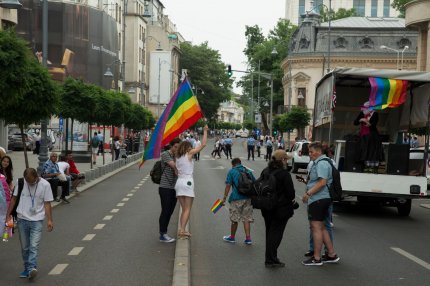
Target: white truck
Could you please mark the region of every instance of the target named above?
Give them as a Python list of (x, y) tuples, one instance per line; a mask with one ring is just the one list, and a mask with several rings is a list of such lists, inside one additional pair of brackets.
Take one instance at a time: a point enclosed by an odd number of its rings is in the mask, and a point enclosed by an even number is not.
[[(397, 207), (400, 216), (409, 216), (411, 209), (411, 199), (430, 198), (430, 193), (428, 189), (428, 161), (430, 117), (429, 108), (430, 104), (430, 73), (426, 72), (348, 68), (336, 68), (321, 79), (316, 86), (312, 136), (314, 140), (335, 144), (335, 160), (341, 175), (341, 181), (343, 189), (343, 202), (353, 201), (379, 203), (383, 205)], [(395, 79), (408, 81), (406, 101), (398, 107), (378, 110), (379, 120), (377, 126), (383, 146), (384, 158), (376, 172), (366, 174), (356, 161), (354, 141), (350, 138), (357, 138), (358, 128), (352, 123), (360, 112), (360, 108), (369, 98), (371, 87), (369, 78)], [(402, 132), (408, 132), (413, 128), (426, 128), (426, 133), (424, 147), (411, 149), (408, 144), (402, 144)]]

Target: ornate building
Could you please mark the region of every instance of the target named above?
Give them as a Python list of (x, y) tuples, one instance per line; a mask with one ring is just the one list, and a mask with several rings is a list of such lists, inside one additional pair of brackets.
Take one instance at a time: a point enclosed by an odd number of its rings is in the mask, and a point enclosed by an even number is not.
[[(387, 69), (400, 69), (415, 70), (417, 63), (416, 59), (417, 39), (418, 33), (405, 29), (405, 20), (398, 18), (386, 18), (352, 17), (332, 21), (330, 30), (328, 23), (321, 23), (319, 14), (311, 13), (302, 16), (304, 20), (294, 34), (290, 43), (289, 52), (289, 57), (284, 60), (281, 65), (284, 72), (283, 82), (284, 92), (284, 111), (291, 105), (305, 106), (312, 114), (314, 106), (315, 85), (328, 71), (336, 67), (349, 67)], [(312, 131), (309, 126), (301, 135), (307, 138), (311, 137)]]
[(244, 110), (237, 102), (233, 101), (225, 101), (220, 104), (220, 106), (217, 112), (218, 121), (220, 122), (224, 122), (241, 124), (243, 123), (244, 115)]
[(414, 0), (416, 1), (409, 2), (406, 6), (406, 12), (405, 17), (406, 26), (410, 29), (417, 30), (419, 34), (418, 38), (417, 55), (417, 70), (422, 71), (430, 71), (430, 1), (426, 0)]

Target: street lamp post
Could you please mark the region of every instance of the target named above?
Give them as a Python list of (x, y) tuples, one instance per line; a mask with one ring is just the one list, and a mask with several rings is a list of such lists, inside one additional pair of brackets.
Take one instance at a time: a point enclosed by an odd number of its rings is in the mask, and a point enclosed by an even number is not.
[[(47, 67), (48, 51), (48, 0), (44, 0), (42, 8), (42, 39), (43, 37), (42, 44), (42, 63), (44, 67)], [(38, 173), (42, 173), (44, 163), (48, 160), (47, 129), (48, 119), (41, 119), (41, 136), (40, 153), (38, 158), (39, 162), (38, 169)]]
[[(389, 50), (397, 53), (397, 60), (396, 62), (397, 70), (402, 70), (403, 68), (403, 55), (406, 50), (409, 49), (409, 46), (404, 46), (402, 50), (400, 50), (394, 49), (384, 45), (381, 45), (380, 48), (381, 49)], [(399, 65), (400, 55), (401, 52), (401, 65)]]

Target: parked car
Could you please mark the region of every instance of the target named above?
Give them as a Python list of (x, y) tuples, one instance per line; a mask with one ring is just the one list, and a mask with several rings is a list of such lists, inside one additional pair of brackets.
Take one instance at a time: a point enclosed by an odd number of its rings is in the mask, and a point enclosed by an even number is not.
[[(53, 136), (53, 132), (49, 132), (49, 130), (48, 129), (47, 136), (47, 143), (49, 151), (52, 151), (55, 141), (55, 137)], [(36, 133), (32, 131), (28, 131), (28, 135), (29, 133), (33, 138), (35, 135)], [(33, 143), (35, 149), (35, 142), (34, 142)], [(33, 139), (33, 141), (34, 141), (34, 137)]]
[(243, 131), (239, 131), (241, 130), (237, 131), (235, 134), (236, 139), (237, 138), (242, 136)]
[(292, 169), (292, 173), (296, 173), (299, 169), (306, 169), (310, 161), (309, 152), (309, 147), (308, 147), (310, 142), (306, 141), (299, 141), (294, 144), (291, 148), (289, 152), (287, 152), (290, 158), (287, 162), (289, 167), (287, 168)]
[[(24, 148), (22, 140), (22, 136), (21, 133), (14, 133), (8, 137), (8, 149), (11, 150), (23, 150)], [(35, 144), (33, 141), (33, 137), (28, 133), (24, 133), (25, 143), (25, 148), (27, 148), (27, 150), (34, 150), (35, 146)]]

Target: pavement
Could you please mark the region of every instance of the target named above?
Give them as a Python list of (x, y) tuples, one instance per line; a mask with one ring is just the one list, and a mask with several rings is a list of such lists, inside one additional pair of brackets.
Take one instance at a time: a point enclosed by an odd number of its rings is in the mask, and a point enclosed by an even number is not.
[[(177, 240), (176, 244), (172, 283), (173, 286), (187, 286), (191, 285), (190, 240)], [(72, 198), (100, 183), (118, 173), (136, 164), (137, 160), (131, 162), (120, 167), (97, 178), (79, 186), (77, 192), (72, 192), (68, 198)], [(14, 169), (13, 173), (15, 179), (22, 176), (25, 169), (25, 160), (23, 151), (10, 151), (6, 154), (11, 157)], [(85, 173), (101, 166), (103, 166), (103, 155), (97, 156), (96, 164), (92, 165), (89, 163), (76, 163), (77, 168), (81, 173)], [(27, 152), (29, 167), (38, 168), (38, 155), (34, 154), (31, 152)], [(105, 153), (105, 164), (112, 163), (112, 157), (110, 153)], [(51, 204), (53, 208), (63, 203), (54, 201)]]

